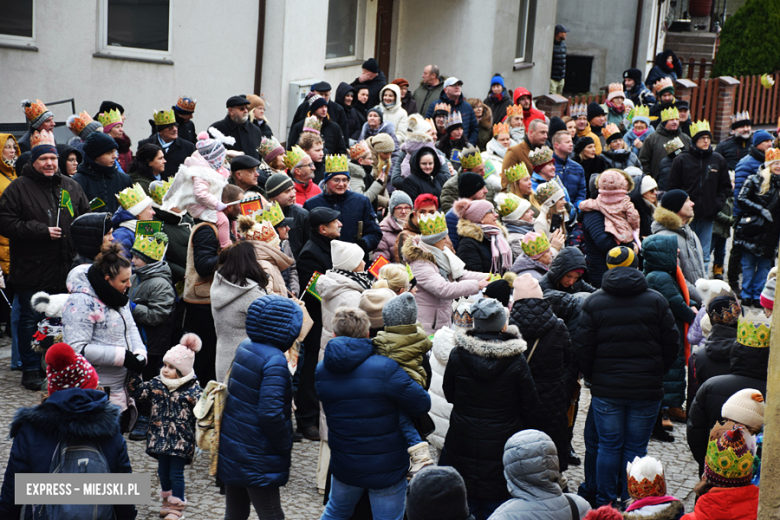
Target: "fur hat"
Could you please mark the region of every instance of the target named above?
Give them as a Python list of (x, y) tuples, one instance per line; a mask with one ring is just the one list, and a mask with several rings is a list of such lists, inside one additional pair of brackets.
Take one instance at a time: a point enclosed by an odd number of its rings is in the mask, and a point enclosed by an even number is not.
[(198, 335), (191, 333), (187, 333), (182, 336), (179, 343), (168, 351), (163, 358), (163, 362), (174, 366), (182, 376), (186, 376), (192, 372), (195, 355), (202, 348), (202, 342)]
[(480, 332), (500, 332), (507, 323), (507, 319), (508, 315), (506, 306), (503, 306), (498, 300), (491, 298), (482, 298), (472, 305), (471, 310), (471, 315), (473, 320), (474, 330)]
[(392, 290), (385, 288), (380, 288), (378, 289), (369, 289), (362, 292), (360, 298), (358, 307), (366, 313), (369, 319), (371, 329), (379, 329), (387, 325), (383, 318), (387, 303), (397, 296)]
[(517, 278), (514, 282), (513, 300), (516, 301), (524, 299), (536, 298), (543, 299), (543, 293), (537, 280), (529, 273), (525, 273)]
[(740, 423), (759, 431), (764, 426), (765, 404), (762, 393), (755, 389), (747, 388), (739, 391), (734, 394), (722, 405), (721, 416), (725, 419)]
[(493, 206), (488, 200), (471, 200), (463, 198), (456, 201), (453, 206), (453, 210), (457, 216), (477, 224), (481, 223), (486, 214), (495, 211)]
[(99, 378), (95, 369), (84, 357), (76, 353), (71, 346), (65, 343), (56, 343), (47, 350), (45, 358), (47, 365), (47, 382), (49, 395), (59, 390), (73, 388), (94, 389), (98, 387)]
[[(389, 327), (401, 325), (412, 325), (418, 322), (418, 307), (414, 296), (409, 292), (405, 292), (392, 298), (386, 304), (381, 312), (382, 317), (385, 327)], [(383, 290), (391, 292), (388, 288)]]
[(356, 244), (345, 242), (338, 240), (332, 240), (330, 244), (331, 254), (333, 269), (337, 269), (347, 271), (354, 271), (360, 264), (363, 259), (365, 254), (362, 248)]

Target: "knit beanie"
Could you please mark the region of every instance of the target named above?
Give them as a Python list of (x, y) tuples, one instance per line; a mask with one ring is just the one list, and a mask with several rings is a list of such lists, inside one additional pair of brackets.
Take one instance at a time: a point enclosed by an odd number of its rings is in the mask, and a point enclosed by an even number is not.
[(406, 496), (405, 511), (408, 520), (466, 520), (469, 516), (469, 512), (465, 482), (457, 470), (448, 466), (427, 466), (414, 476), (409, 485), (408, 492)]
[[(204, 131), (200, 132), (197, 137), (196, 148), (200, 155), (216, 170), (220, 169), (223, 165), (225, 161), (227, 151), (223, 143), (231, 144), (235, 144), (235, 138), (225, 136), (218, 130), (213, 127), (209, 127), (208, 132)], [(212, 140), (211, 136), (215, 137)]]
[(766, 141), (770, 141), (773, 139), (770, 133), (765, 130), (757, 130), (753, 135), (752, 142), (753, 146), (757, 146)]
[(501, 279), (493, 281), (487, 285), (483, 293), (486, 298), (494, 298), (507, 308), (509, 304), (512, 294), (513, 284), (517, 277), (515, 273), (508, 271)]
[(649, 175), (645, 175), (642, 179), (640, 187), (640, 194), (643, 195), (648, 192), (658, 187), (657, 183), (653, 177)]
[(406, 204), (412, 207), (413, 203), (409, 195), (404, 192), (400, 190), (395, 190), (392, 194), (388, 205), (389, 213), (392, 216), (396, 207), (402, 204)]
[(661, 207), (662, 207), (674, 213), (678, 213), (682, 208), (688, 199), (689, 197), (687, 193), (680, 189), (675, 189), (666, 192), (661, 200)]
[(327, 106), (328, 102), (324, 97), (317, 94), (314, 94), (308, 98), (309, 108), (309, 113), (313, 114), (316, 111), (323, 106)]
[(498, 84), (505, 88), (504, 78), (499, 74), (495, 74), (491, 79), (491, 89), (493, 85)]
[(721, 296), (735, 296), (728, 283), (722, 280), (711, 280), (702, 278), (697, 280), (696, 279), (695, 287), (702, 299), (701, 304), (705, 308), (712, 300), (714, 298)]
[(45, 360), (47, 364), (47, 382), (49, 395), (59, 390), (71, 388), (94, 389), (98, 386), (99, 377), (93, 366), (81, 355), (76, 353), (70, 345), (61, 342), (53, 345), (46, 351)]
[(388, 324), (384, 320), (384, 309), (389, 301), (396, 297), (396, 294), (391, 290), (387, 288), (381, 288), (377, 289), (369, 289), (362, 292), (360, 298), (358, 307), (366, 313), (369, 319), (371, 329), (380, 329)]
[(607, 266), (609, 270), (617, 267), (627, 267), (638, 268), (638, 258), (633, 249), (623, 246), (618, 246), (613, 248), (608, 252), (607, 259)]
[(478, 332), (500, 332), (507, 323), (507, 308), (495, 299), (491, 298), (483, 298), (472, 304), (471, 315), (473, 320), (474, 330)]
[(638, 500), (650, 497), (661, 497), (666, 496), (666, 483), (662, 463), (653, 457), (645, 456), (647, 457), (635, 457), (633, 461), (627, 463), (627, 487), (629, 495), (634, 499)]
[(515, 302), (523, 299), (540, 298), (539, 299), (543, 298), (543, 292), (537, 280), (529, 273), (525, 273), (517, 278), (514, 282), (513, 299)]
[(294, 185), (293, 181), (287, 174), (281, 173), (275, 173), (270, 176), (266, 182), (266, 196), (270, 199), (281, 194)]
[(480, 174), (473, 172), (462, 172), (458, 178), (457, 182), (458, 186), (458, 193), (461, 198), (469, 198), (481, 190), (486, 184), (485, 180)]
[(574, 148), (574, 152), (578, 155), (581, 154), (588, 145), (595, 144), (594, 140), (588, 136), (584, 136), (579, 139)]
[(202, 343), (201, 339), (195, 333), (187, 333), (182, 336), (180, 343), (169, 350), (163, 358), (163, 363), (168, 363), (176, 368), (181, 375), (185, 376), (189, 374), (193, 371), (193, 365), (196, 353), (201, 349)]
[(582, 520), (623, 520), (623, 515), (621, 512), (610, 505), (605, 505), (589, 511)]
[(26, 99), (21, 102), (27, 118), (33, 130), (37, 130), (45, 121), (54, 116), (52, 112), (39, 100), (34, 103)]
[(761, 306), (769, 310), (773, 310), (773, 305), (775, 294), (777, 277), (773, 277), (768, 279), (762, 292), (760, 296), (760, 302)]
[(86, 156), (93, 160), (108, 152), (118, 149), (118, 146), (116, 142), (110, 135), (100, 132), (94, 132), (89, 135), (83, 146), (83, 150)]
[(364, 257), (364, 252), (362, 248), (356, 244), (345, 242), (338, 240), (332, 240), (330, 244), (333, 269), (337, 269), (347, 271), (354, 271), (360, 264)]
[(389, 134), (385, 133), (380, 133), (371, 137), (366, 140), (370, 147), (372, 149), (377, 153), (391, 153), (395, 151), (395, 142)]
[[(704, 476), (706, 481), (716, 487), (730, 488), (747, 486), (752, 483), (754, 455), (756, 445), (754, 437), (740, 426), (736, 426), (731, 430), (727, 430), (716, 438), (709, 441), (705, 459), (705, 467)], [(717, 423), (713, 429), (720, 429)]]
[(726, 296), (719, 296), (711, 300), (707, 306), (706, 312), (710, 319), (712, 325), (724, 325), (736, 328), (739, 318), (742, 314), (742, 310), (740, 304), (733, 296), (728, 295)]
[(376, 74), (379, 72), (379, 65), (376, 59), (372, 57), (368, 59), (362, 64), (362, 68)]
[(465, 199), (458, 199), (453, 206), (453, 210), (456, 215), (469, 221), (476, 224), (480, 224), (485, 215), (495, 210), (493, 206), (488, 200), (471, 200), (463, 198)]
[(764, 426), (765, 404), (762, 393), (755, 389), (747, 388), (739, 391), (729, 397), (722, 407), (721, 413), (721, 417), (747, 426), (756, 430), (760, 430)]
[[(384, 118), (383, 111), (380, 107), (376, 106), (378, 107), (373, 107), (368, 110), (366, 114), (367, 115), (371, 113), (375, 113), (379, 116), (380, 120), (380, 122), (384, 122)], [(381, 134), (376, 134), (379, 135)]]
[(595, 102), (590, 102), (587, 107), (587, 120), (590, 121), (596, 117), (605, 115), (605, 111), (599, 104)]
[[(385, 327), (390, 327), (402, 325), (412, 325), (418, 322), (418, 307), (414, 296), (409, 292), (405, 292), (393, 297), (387, 302), (381, 312)], [(382, 290), (392, 292), (387, 288)]]
[(554, 135), (558, 132), (563, 131), (567, 131), (566, 123), (564, 123), (562, 119), (554, 115), (550, 120), (548, 134), (551, 140)]

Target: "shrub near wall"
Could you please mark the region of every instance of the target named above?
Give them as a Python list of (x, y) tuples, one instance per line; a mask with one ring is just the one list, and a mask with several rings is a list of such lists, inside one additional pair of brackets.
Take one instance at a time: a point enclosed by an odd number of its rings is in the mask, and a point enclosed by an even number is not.
[(725, 76), (743, 76), (770, 73), (780, 69), (780, 0), (749, 0), (725, 23), (720, 36), (720, 43), (713, 67), (712, 77)]

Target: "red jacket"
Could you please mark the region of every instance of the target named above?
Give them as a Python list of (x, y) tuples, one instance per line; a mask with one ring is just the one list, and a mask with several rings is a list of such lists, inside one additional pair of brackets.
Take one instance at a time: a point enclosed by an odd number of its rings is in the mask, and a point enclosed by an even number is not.
[(757, 516), (759, 488), (754, 485), (735, 488), (714, 488), (704, 495), (700, 497), (695, 506), (694, 512), (684, 515), (680, 520), (756, 520)]
[[(523, 120), (526, 133), (527, 133), (530, 122), (535, 119), (545, 120), (545, 114), (539, 110), (533, 107), (533, 104), (528, 111), (524, 110), (523, 113)], [(521, 86), (513, 91), (514, 104), (518, 104), (518, 99), (522, 96), (528, 96), (532, 98), (531, 92)]]
[(296, 203), (301, 206), (309, 199), (321, 193), (321, 189), (313, 181), (309, 181), (307, 185), (304, 185), (298, 182), (294, 182), (294, 185), (296, 193)]

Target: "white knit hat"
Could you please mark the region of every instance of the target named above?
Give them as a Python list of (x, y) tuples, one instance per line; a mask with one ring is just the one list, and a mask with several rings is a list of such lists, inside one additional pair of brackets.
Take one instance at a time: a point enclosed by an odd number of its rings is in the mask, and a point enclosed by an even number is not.
[(721, 415), (722, 417), (758, 430), (764, 425), (764, 419), (765, 405), (763, 396), (759, 390), (747, 388), (734, 393), (722, 406)]
[(346, 271), (354, 271), (360, 264), (364, 257), (364, 252), (362, 248), (356, 244), (335, 240), (331, 242), (331, 253), (333, 269), (338, 269)]
[(646, 175), (642, 179), (640, 190), (640, 194), (644, 195), (646, 193), (658, 187), (657, 183), (652, 176)]

